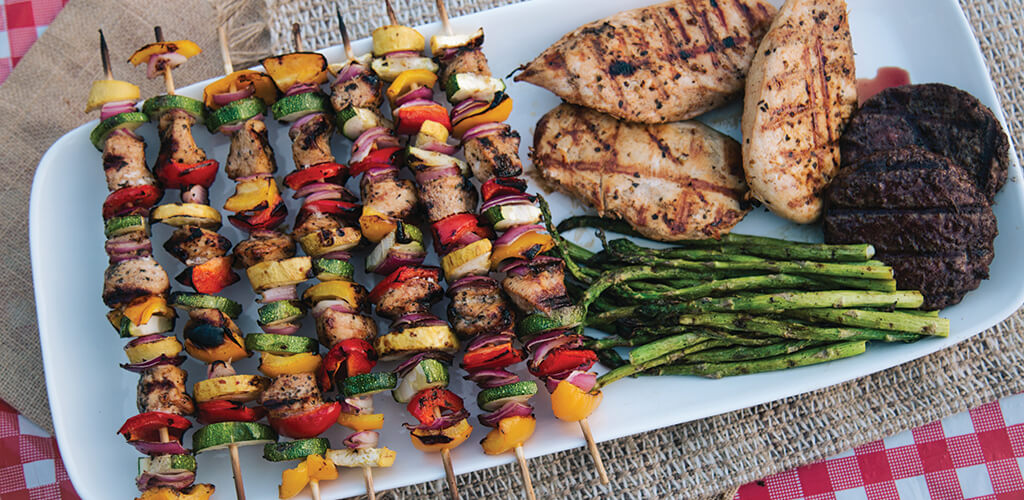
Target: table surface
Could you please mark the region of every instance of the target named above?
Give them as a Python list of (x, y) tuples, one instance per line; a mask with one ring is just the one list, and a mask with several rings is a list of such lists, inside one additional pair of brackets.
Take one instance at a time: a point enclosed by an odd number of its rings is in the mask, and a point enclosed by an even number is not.
[[(930, 498), (943, 500), (1024, 498), (1024, 394), (1019, 394), (840, 454), (830, 458), (744, 485), (736, 494), (735, 500), (866, 499)], [(0, 400), (0, 497), (5, 500), (78, 498), (63, 466), (55, 439)], [(0, 84), (5, 78), (68, 0), (0, 0)]]

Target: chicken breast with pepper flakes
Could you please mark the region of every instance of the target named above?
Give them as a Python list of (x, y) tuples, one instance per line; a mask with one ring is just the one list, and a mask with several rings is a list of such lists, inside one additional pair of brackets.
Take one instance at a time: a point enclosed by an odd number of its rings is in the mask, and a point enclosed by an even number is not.
[(660, 125), (645, 125), (625, 123), (603, 114), (576, 106), (563, 104), (546, 114), (537, 125), (533, 155), (534, 164), (544, 178), (555, 183), (560, 189), (594, 207), (600, 214), (623, 219), (644, 236), (661, 241), (716, 238), (729, 232), (751, 209), (744, 200), (747, 191), (741, 166), (740, 145), (732, 139), (697, 122), (684, 122)]
[(717, 107), (741, 94), (751, 60), (775, 13), (775, 8), (763, 0), (690, 0), (669, 2), (619, 13), (607, 18), (587, 24), (564, 36), (524, 67), (514, 80), (528, 82), (549, 90), (568, 102), (589, 107), (628, 121), (647, 123), (662, 123), (690, 119)]
[(846, 2), (842, 0), (787, 0), (764, 39), (753, 62), (747, 84), (742, 122), (744, 170), (752, 195), (777, 215), (798, 223), (810, 223), (818, 219), (822, 212), (823, 192), (838, 172), (840, 164), (839, 140), (844, 127), (858, 106), (853, 46), (848, 23)]

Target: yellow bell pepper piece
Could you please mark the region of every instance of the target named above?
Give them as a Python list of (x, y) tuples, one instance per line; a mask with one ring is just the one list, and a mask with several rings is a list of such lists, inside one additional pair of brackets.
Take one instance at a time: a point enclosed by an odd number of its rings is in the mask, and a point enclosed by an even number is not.
[(509, 244), (496, 247), (492, 252), (491, 257), (491, 266), (492, 270), (496, 270), (503, 261), (510, 258), (525, 258), (541, 254), (553, 248), (555, 244), (551, 236), (547, 234), (532, 230), (521, 235)]
[(175, 313), (173, 309), (167, 305), (165, 297), (159, 296), (150, 296), (145, 298), (134, 301), (125, 309), (123, 314), (131, 320), (134, 325), (139, 326), (143, 325), (149, 321), (154, 314), (170, 317), (174, 317)]
[(211, 109), (216, 110), (222, 106), (216, 104), (213, 98), (215, 95), (231, 93), (253, 87), (254, 91), (253, 96), (259, 98), (269, 105), (276, 101), (278, 92), (273, 80), (264, 73), (248, 69), (236, 71), (211, 83), (204, 88), (203, 96), (204, 104)]
[(201, 402), (217, 400), (227, 400), (239, 402), (246, 402), (254, 400), (270, 385), (270, 379), (256, 375), (232, 375), (202, 380), (195, 383), (193, 389), (195, 402)]
[(262, 205), (267, 206), (271, 206), (281, 199), (276, 182), (272, 177), (265, 177), (248, 180), (237, 184), (235, 194), (228, 199), (224, 204), (224, 208), (232, 212), (241, 212), (254, 209)]
[(85, 112), (90, 112), (100, 108), (105, 104), (112, 102), (123, 101), (137, 101), (140, 96), (140, 89), (135, 85), (128, 82), (116, 80), (98, 80), (93, 81), (87, 101)]
[(264, 352), (261, 357), (260, 363), (257, 370), (270, 377), (276, 377), (286, 374), (315, 373), (321, 363), (321, 357), (319, 354), (307, 353), (302, 353), (291, 355), (277, 355), (272, 353)]
[(339, 416), (337, 422), (341, 425), (350, 428), (357, 432), (382, 429), (384, 420), (384, 414), (375, 414), (359, 415), (342, 412)]
[(528, 440), (534, 432), (536, 425), (536, 419), (532, 416), (523, 417), (519, 416), (504, 418), (499, 422), (499, 426), (491, 431), (481, 442), (481, 446), (486, 454), (493, 455), (503, 454)]
[(551, 397), (552, 408), (555, 416), (563, 421), (574, 422), (587, 418), (600, 404), (603, 398), (603, 393), (599, 392), (593, 393), (587, 393), (563, 379), (557, 386)]
[(207, 500), (211, 497), (215, 490), (214, 486), (210, 484), (195, 484), (190, 487), (178, 490), (165, 486), (147, 489), (141, 496), (136, 498), (136, 500)]
[(299, 256), (277, 261), (265, 261), (246, 268), (246, 273), (252, 287), (257, 292), (279, 287), (293, 285), (306, 281), (312, 269), (312, 259), (308, 256)]
[(370, 241), (376, 243), (380, 242), (385, 236), (395, 230), (397, 226), (397, 221), (390, 217), (368, 206), (364, 206), (359, 221), (362, 235)]
[(390, 84), (385, 93), (393, 107), (395, 106), (395, 101), (400, 97), (411, 91), (422, 87), (433, 88), (438, 78), (437, 74), (431, 71), (424, 69), (405, 70)]
[(322, 282), (306, 290), (303, 294), (303, 299), (314, 305), (323, 300), (344, 300), (353, 310), (360, 310), (366, 302), (368, 295), (366, 289), (362, 285), (350, 281), (340, 280), (331, 280), (333, 281)]
[(135, 364), (151, 360), (157, 358), (161, 355), (165, 355), (168, 357), (175, 357), (181, 352), (182, 346), (176, 337), (169, 336), (157, 341), (141, 344), (130, 347), (126, 345), (124, 349), (130, 363)]
[(238, 333), (230, 332), (231, 338), (226, 339), (221, 345), (214, 347), (202, 347), (195, 344), (190, 339), (186, 339), (185, 344), (185, 349), (191, 356), (197, 360), (207, 364), (213, 363), (214, 361), (233, 362), (250, 357), (251, 353), (244, 348), (244, 340)]
[(383, 56), (391, 52), (406, 51), (421, 52), (425, 47), (426, 42), (424, 37), (417, 31), (409, 27), (398, 25), (389, 25), (375, 29), (372, 33), (373, 47), (372, 51), (374, 56)]
[(279, 487), (279, 498), (283, 500), (295, 496), (303, 490), (309, 482), (310, 478), (307, 469), (307, 464), (304, 460), (296, 468), (287, 469), (282, 472), (282, 483)]
[(336, 467), (334, 463), (328, 460), (324, 456), (317, 454), (313, 454), (307, 456), (305, 461), (309, 477), (311, 481), (327, 481), (336, 479), (338, 475)]
[(454, 124), (452, 134), (456, 137), (461, 139), (464, 133), (476, 125), (493, 122), (505, 122), (511, 114), (513, 107), (512, 99), (506, 96), (502, 101), (495, 106), (491, 107), (483, 112), (475, 115), (470, 116)]
[(136, 66), (143, 63), (147, 63), (152, 56), (157, 55), (171, 53), (177, 53), (188, 58), (195, 56), (202, 52), (201, 48), (196, 44), (189, 40), (179, 40), (175, 41), (166, 41), (147, 44), (132, 54), (128, 62)]
[(327, 60), (322, 54), (308, 52), (298, 52), (266, 58), (261, 61), (267, 73), (274, 81), (277, 86), (282, 92), (287, 92), (293, 85), (304, 84), (319, 85), (327, 81)]
[[(414, 445), (418, 450), (429, 453), (434, 452), (439, 452), (446, 449), (450, 450), (455, 448), (462, 444), (468, 438), (472, 432), (472, 427), (465, 418), (456, 424), (440, 431), (431, 431), (415, 430), (411, 431), (411, 439)], [(441, 435), (449, 438), (449, 442), (441, 443), (427, 444), (422, 442), (419, 438), (427, 435), (434, 436)]]
[(421, 126), (416, 138), (415, 147), (421, 147), (432, 142), (445, 143), (449, 137), (449, 131), (445, 126), (437, 122), (430, 120), (425, 120)]

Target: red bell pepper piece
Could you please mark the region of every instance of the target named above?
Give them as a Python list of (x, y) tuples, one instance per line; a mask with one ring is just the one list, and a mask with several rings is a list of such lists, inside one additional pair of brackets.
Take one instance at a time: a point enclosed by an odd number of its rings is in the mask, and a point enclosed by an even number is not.
[(269, 424), (280, 434), (296, 439), (303, 439), (315, 437), (322, 433), (335, 423), (341, 411), (341, 404), (337, 402), (329, 402), (304, 413), (283, 418), (269, 418)]
[(177, 281), (193, 288), (199, 293), (210, 294), (215, 294), (240, 280), (239, 275), (232, 270), (232, 257), (224, 256), (209, 260), (199, 265), (188, 267), (176, 277)]
[(450, 132), (452, 128), (449, 116), (445, 107), (437, 103), (428, 105), (413, 106), (396, 110), (396, 133), (402, 135), (414, 135), (418, 133), (423, 123), (428, 120), (436, 122), (444, 126)]
[(349, 165), (351, 176), (357, 176), (373, 168), (382, 168), (395, 166), (395, 155), (403, 149), (399, 147), (391, 147), (374, 150), (370, 152), (364, 159)]
[(389, 275), (370, 291), (369, 298), (370, 302), (376, 304), (387, 291), (395, 287), (408, 280), (417, 278), (426, 279), (430, 279), (439, 282), (441, 274), (441, 269), (437, 267), (413, 266), (404, 266), (397, 269)]
[(481, 192), (484, 203), (498, 196), (503, 196), (513, 194), (520, 194), (525, 193), (527, 186), (526, 181), (520, 178), (514, 177), (498, 177), (487, 180), (481, 187)]
[(431, 425), (436, 419), (435, 409), (439, 409), (442, 414), (446, 412), (452, 413), (456, 413), (464, 409), (464, 404), (462, 399), (454, 393), (448, 390), (434, 387), (422, 390), (414, 395), (412, 399), (407, 406), (407, 411), (423, 425)]
[(361, 208), (358, 204), (340, 200), (332, 199), (322, 199), (303, 204), (296, 220), (296, 225), (299, 225), (314, 213), (328, 214), (337, 216), (343, 221), (348, 224), (355, 224), (361, 212)]
[(470, 351), (465, 354), (462, 361), (462, 366), (467, 372), (472, 373), (480, 370), (491, 369), (501, 369), (519, 362), (523, 360), (525, 356), (522, 350), (515, 348), (511, 342), (500, 344), (481, 348)]
[(228, 216), (229, 221), (238, 228), (242, 230), (250, 233), (256, 230), (265, 229), (273, 229), (282, 223), (287, 216), (287, 209), (283, 202), (278, 202), (274, 206), (265, 208), (253, 214), (238, 214)]
[(465, 235), (473, 230), (478, 224), (478, 219), (474, 214), (464, 213), (449, 216), (431, 225), (436, 240), (440, 246), (445, 247), (457, 242)]
[(529, 371), (538, 377), (545, 377), (556, 374), (576, 370), (585, 371), (590, 369), (597, 360), (597, 356), (595, 352), (591, 350), (579, 349), (570, 349), (566, 347), (562, 347), (554, 350), (546, 356), (536, 368), (529, 366)]
[(250, 407), (246, 407), (243, 403), (224, 400), (214, 400), (197, 404), (198, 421), (205, 425), (221, 422), (237, 421), (240, 422), (254, 422), (263, 418), (266, 414), (266, 410), (262, 406)]
[(297, 190), (306, 185), (317, 182), (326, 182), (344, 185), (349, 176), (349, 171), (348, 167), (342, 164), (328, 162), (315, 165), (293, 172), (284, 178), (284, 182), (291, 190)]
[(206, 188), (210, 187), (214, 181), (220, 164), (214, 159), (209, 159), (201, 162), (189, 164), (159, 159), (153, 170), (163, 187), (169, 189), (186, 189), (192, 186), (201, 185)]
[(161, 189), (154, 185), (141, 185), (136, 186), (121, 188), (109, 194), (103, 204), (102, 213), (104, 220), (117, 216), (124, 215), (136, 209), (148, 209), (156, 205), (162, 197), (163, 193)]
[(371, 344), (362, 339), (353, 338), (342, 341), (334, 345), (324, 357), (321, 363), (318, 375), (318, 379), (322, 391), (327, 391), (332, 388), (334, 379), (344, 364), (346, 377), (362, 374), (369, 373), (376, 364), (378, 357)]
[(157, 442), (161, 441), (160, 434), (160, 428), (167, 428), (168, 434), (172, 440), (180, 442), (181, 438), (185, 431), (191, 427), (192, 423), (185, 418), (181, 416), (163, 412), (152, 411), (136, 415), (127, 419), (118, 431), (128, 442), (141, 441)]

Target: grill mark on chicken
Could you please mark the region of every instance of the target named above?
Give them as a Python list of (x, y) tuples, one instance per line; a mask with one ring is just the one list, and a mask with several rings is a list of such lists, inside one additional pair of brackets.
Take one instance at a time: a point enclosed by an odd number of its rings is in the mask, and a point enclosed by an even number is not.
[(359, 314), (347, 313), (327, 308), (316, 320), (318, 338), (321, 344), (329, 348), (344, 340), (355, 338), (366, 340), (376, 337), (377, 333), (377, 325), (373, 319)]
[(198, 265), (211, 259), (226, 255), (231, 248), (231, 241), (214, 231), (194, 226), (186, 226), (175, 230), (169, 239), (165, 242), (164, 247), (171, 255), (188, 266)]
[(231, 180), (243, 177), (259, 174), (271, 174), (276, 172), (277, 168), (274, 154), (269, 142), (267, 129), (265, 123), (256, 116), (246, 121), (240, 130), (232, 134), (229, 153), (225, 167), (225, 172)]
[(187, 373), (179, 367), (171, 365), (157, 365), (142, 372), (137, 387), (137, 407), (140, 413), (155, 411), (163, 412), (182, 416), (191, 415), (194, 411), (194, 403), (191, 397), (187, 394), (185, 384), (187, 377)]
[(247, 268), (265, 261), (276, 261), (294, 257), (296, 253), (295, 241), (287, 235), (273, 230), (258, 230), (252, 232), (248, 238), (237, 243), (232, 253), (235, 257), (235, 263), (243, 268)]
[(182, 110), (176, 109), (165, 113), (159, 118), (158, 127), (161, 139), (161, 146), (158, 156), (157, 164), (169, 161), (188, 164), (197, 163), (206, 160), (205, 152), (197, 146), (191, 132), (191, 128), (195, 121), (193, 117)]

